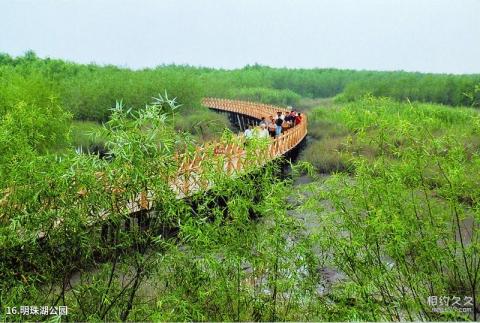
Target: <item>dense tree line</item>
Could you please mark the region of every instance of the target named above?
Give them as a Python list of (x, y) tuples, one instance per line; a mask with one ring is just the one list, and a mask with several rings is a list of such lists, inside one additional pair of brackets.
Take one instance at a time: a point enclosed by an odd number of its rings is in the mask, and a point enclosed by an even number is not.
[[(475, 88), (480, 82), (480, 74), (462, 75), (418, 73), (399, 71), (388, 72), (380, 71), (364, 71), (329, 69), (297, 69), (277, 68), (255, 65), (231, 71), (207, 69), (195, 69), (196, 73), (207, 83), (207, 92), (222, 95), (226, 93), (234, 97), (238, 92), (237, 88), (271, 88), (279, 90), (289, 90), (299, 94), (304, 97), (315, 98), (325, 98), (340, 95), (340, 99), (351, 101), (355, 100), (367, 94), (371, 94), (375, 96), (387, 96), (402, 101), (406, 99), (417, 101), (459, 106), (472, 104), (471, 94), (475, 93)], [(476, 100), (480, 98), (480, 92), (476, 91)], [(230, 93), (224, 89), (229, 86)]]
[[(471, 105), (474, 101), (480, 97), (475, 91), (475, 86), (480, 83), (480, 75), (444, 75), (398, 72), (394, 74), (390, 74), (386, 73), (375, 73), (347, 85), (341, 97), (349, 101), (353, 101), (367, 94), (371, 94), (378, 97), (390, 97), (399, 100), (406, 100), (435, 103), (457, 106), (461, 105), (466, 106)], [(471, 97), (472, 94), (476, 95), (476, 99)]]
[(199, 79), (193, 76), (190, 69), (176, 68), (167, 67), (153, 70), (149, 69), (135, 71), (114, 66), (82, 65), (51, 58), (41, 59), (32, 52), (27, 52), (24, 56), (13, 58), (4, 54), (0, 56), (0, 119), (15, 109), (21, 103), (31, 108), (40, 111), (47, 110), (52, 104), (52, 100), (57, 105), (72, 115), (78, 133), (73, 134), (77, 138), (83, 135), (85, 128), (91, 128), (91, 124), (83, 122), (88, 120), (100, 123), (108, 121), (111, 111), (116, 105), (116, 101), (122, 101), (124, 105), (136, 109), (151, 103), (153, 97), (167, 93), (170, 98), (176, 98), (176, 102), (181, 104), (179, 111), (182, 117), (178, 126), (181, 130), (187, 131), (204, 140), (208, 140), (228, 126), (228, 119), (201, 106), (201, 99), (204, 95)]
[(167, 69), (134, 71), (113, 66), (82, 65), (53, 59), (38, 59), (34, 53), (27, 53), (25, 56), (13, 59), (4, 54), (0, 59), (0, 81), (2, 86), (0, 92), (0, 104), (3, 110), (11, 108), (19, 100), (42, 105), (52, 97), (59, 97), (61, 105), (74, 114), (75, 119), (86, 120), (107, 121), (109, 113), (109, 109), (114, 108), (116, 100), (123, 100), (127, 105), (139, 107), (151, 102), (151, 98), (167, 90), (171, 97), (176, 97), (188, 108), (198, 107), (202, 96), (198, 81), (188, 75), (188, 71)]
[(20, 100), (42, 105), (53, 97), (59, 98), (60, 104), (73, 114), (75, 119), (84, 120), (106, 121), (116, 100), (121, 100), (128, 105), (138, 107), (150, 102), (151, 98), (166, 90), (173, 97), (177, 97), (187, 115), (193, 110), (200, 111), (200, 99), (205, 96), (218, 96), (260, 101), (269, 103), (289, 105), (298, 103), (300, 97), (319, 98), (332, 97), (338, 95), (340, 99), (351, 101), (371, 92), (374, 96), (388, 96), (395, 99), (441, 103), (449, 105), (469, 105), (479, 100), (480, 92), (475, 92), (475, 86), (480, 84), (480, 75), (453, 75), (398, 72), (378, 72), (330, 69), (297, 69), (275, 68), (257, 65), (247, 66), (241, 69), (229, 70), (170, 65), (140, 70), (132, 70), (109, 65), (101, 66), (93, 64), (83, 65), (56, 59), (40, 59), (32, 52), (28, 52), (23, 56), (13, 58), (5, 54), (0, 54), (0, 114), (11, 108)]

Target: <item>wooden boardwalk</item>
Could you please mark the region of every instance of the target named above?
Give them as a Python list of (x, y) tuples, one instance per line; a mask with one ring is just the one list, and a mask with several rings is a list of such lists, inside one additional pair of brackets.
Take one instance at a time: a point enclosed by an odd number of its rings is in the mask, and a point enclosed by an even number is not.
[[(212, 181), (201, 176), (204, 172), (204, 167), (215, 167), (217, 171), (225, 172), (230, 175), (242, 173), (245, 170), (247, 161), (249, 167), (254, 166), (260, 166), (272, 160), (285, 154), (296, 147), (307, 135), (307, 116), (302, 113), (302, 120), (300, 124), (283, 132), (280, 136), (274, 139), (268, 138), (268, 144), (263, 148), (250, 152), (250, 159), (247, 153), (244, 143), (241, 139), (225, 144), (220, 142), (207, 144), (197, 148), (193, 154), (177, 156), (180, 160), (180, 166), (175, 178), (170, 183), (171, 187), (177, 194), (181, 198), (188, 196), (198, 191), (207, 189), (213, 185)], [(245, 115), (259, 120), (263, 117), (275, 116), (278, 111), (286, 112), (289, 111), (281, 107), (245, 101), (211, 98), (204, 98), (203, 105), (212, 109)], [(148, 207), (147, 199), (143, 197), (144, 206)], [(252, 153), (255, 158), (251, 158)], [(212, 166), (212, 158), (214, 161)], [(208, 163), (204, 162), (208, 159)]]
[[(227, 111), (239, 114), (241, 114), (258, 119), (262, 117), (268, 118), (270, 115), (275, 117), (278, 111), (289, 112), (287, 109), (272, 105), (268, 105), (264, 104), (245, 101), (210, 98), (205, 98), (203, 101), (203, 105), (212, 109)], [(302, 113), (302, 122), (298, 125), (283, 132), (279, 137), (274, 139), (270, 144), (268, 152), (263, 158), (272, 159), (283, 155), (297, 146), (307, 135), (307, 115)]]
[[(278, 138), (264, 138), (261, 145), (251, 147), (250, 145), (246, 148), (243, 136), (234, 136), (231, 140), (209, 143), (195, 148), (193, 152), (177, 154), (175, 158), (179, 169), (169, 178), (161, 178), (166, 181), (179, 199), (187, 197), (199, 192), (205, 191), (214, 186), (216, 181), (224, 175), (235, 177), (262, 166), (268, 162), (285, 154), (300, 144), (307, 134), (307, 116), (302, 114), (303, 118), (300, 124), (283, 132)], [(285, 108), (275, 106), (243, 101), (209, 98), (203, 99), (203, 105), (209, 108), (239, 114), (258, 119), (275, 115), (279, 111), (287, 112)], [(154, 204), (154, 197), (152, 192), (148, 190), (140, 192), (120, 208), (130, 214), (152, 209)], [(4, 196), (0, 200), (0, 207), (9, 203), (10, 190), (6, 190)], [(109, 210), (101, 210), (98, 219), (106, 220), (109, 216)], [(58, 227), (64, 219), (57, 219), (54, 224), (54, 228)], [(86, 189), (76, 192), (80, 197), (86, 194)], [(110, 188), (108, 190), (121, 192), (122, 188)], [(43, 237), (46, 233), (39, 231), (39, 238)]]
[[(244, 137), (240, 136), (227, 143), (218, 142), (210, 143), (197, 147), (194, 152), (181, 154), (175, 156), (180, 166), (178, 170), (172, 178), (167, 179), (171, 188), (176, 194), (178, 198), (183, 198), (201, 191), (205, 191), (215, 185), (215, 177), (211, 178), (212, 172), (217, 173), (221, 172), (229, 176), (235, 176), (247, 172), (255, 167), (260, 167), (266, 163), (287, 153), (301, 143), (307, 134), (307, 116), (302, 113), (302, 120), (300, 124), (283, 132), (278, 138), (267, 138), (268, 142), (260, 149), (249, 151), (245, 147)], [(243, 115), (260, 120), (263, 117), (276, 116), (277, 112), (290, 112), (286, 109), (277, 106), (245, 101), (214, 98), (204, 98), (202, 104), (208, 108)], [(136, 200), (129, 203), (128, 207), (132, 213), (143, 210), (152, 208), (154, 198), (150, 192), (142, 192)]]

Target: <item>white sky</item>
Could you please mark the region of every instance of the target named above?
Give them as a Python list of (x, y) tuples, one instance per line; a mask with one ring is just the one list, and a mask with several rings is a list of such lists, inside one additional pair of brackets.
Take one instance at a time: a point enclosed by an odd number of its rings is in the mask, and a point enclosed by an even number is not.
[(480, 73), (480, 0), (96, 0), (0, 0), (0, 51), (17, 56), (32, 48), (41, 57), (49, 56), (85, 63), (113, 64), (135, 68), (152, 67), (164, 63), (171, 63), (233, 68), (255, 63), (280, 67), (326, 67), (383, 70), (399, 70), (456, 73)]

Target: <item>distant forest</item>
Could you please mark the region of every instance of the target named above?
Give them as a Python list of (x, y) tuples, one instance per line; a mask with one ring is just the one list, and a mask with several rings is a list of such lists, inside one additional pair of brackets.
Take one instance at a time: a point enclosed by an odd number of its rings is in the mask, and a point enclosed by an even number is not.
[(298, 69), (274, 68), (257, 65), (247, 66), (241, 69), (229, 70), (171, 65), (164, 65), (153, 68), (138, 70), (132, 70), (111, 65), (103, 66), (92, 64), (84, 65), (57, 59), (40, 58), (31, 50), (24, 55), (15, 58), (5, 54), (0, 54), (0, 116), (21, 100), (27, 103), (42, 104), (56, 97), (65, 109), (71, 112), (76, 120), (107, 121), (111, 109), (117, 100), (122, 100), (128, 106), (140, 107), (147, 103), (149, 98), (167, 91), (170, 97), (176, 97), (181, 104), (185, 113), (199, 107), (201, 98), (207, 96), (214, 96), (250, 100), (283, 105), (296, 105), (302, 97), (313, 98), (335, 97), (340, 101), (353, 101), (367, 94), (380, 97), (387, 96), (400, 101), (407, 100), (458, 106), (470, 106), (479, 101), (480, 74), (462, 75), (414, 73), (401, 71), (389, 72), (344, 70), (334, 69)]

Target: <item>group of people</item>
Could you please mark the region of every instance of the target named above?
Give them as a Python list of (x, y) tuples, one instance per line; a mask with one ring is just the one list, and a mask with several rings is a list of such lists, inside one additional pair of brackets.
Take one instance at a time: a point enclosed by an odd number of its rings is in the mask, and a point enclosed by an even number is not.
[(262, 138), (266, 138), (270, 136), (275, 138), (281, 135), (284, 131), (297, 125), (301, 123), (302, 119), (301, 113), (292, 110), (286, 113), (279, 111), (275, 117), (269, 116), (268, 118), (262, 117), (258, 128), (254, 128), (251, 124), (245, 131), (244, 134), (247, 139), (250, 139), (254, 137)]

